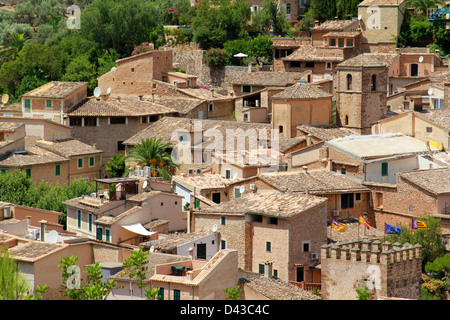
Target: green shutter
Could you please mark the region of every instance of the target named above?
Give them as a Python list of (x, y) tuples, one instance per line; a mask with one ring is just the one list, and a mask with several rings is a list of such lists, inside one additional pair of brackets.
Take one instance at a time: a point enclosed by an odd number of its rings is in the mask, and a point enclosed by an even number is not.
[(77, 216), (78, 228), (81, 228), (81, 222), (82, 218), (81, 211), (79, 210), (77, 210)]
[(80, 158), (78, 160), (78, 168), (82, 168), (83, 166), (83, 160), (84, 159)]
[(225, 225), (226, 223), (226, 218), (225, 217), (221, 217), (221, 225)]
[(226, 249), (226, 244), (225, 240), (221, 240), (221, 249)]
[(103, 231), (101, 227), (97, 227), (97, 235), (96, 239), (98, 240), (102, 240), (103, 236)]
[(264, 270), (265, 268), (263, 264), (259, 264), (259, 272), (260, 274), (264, 274)]
[(381, 166), (381, 175), (383, 176), (387, 176), (388, 174), (388, 163), (382, 163)]
[(271, 250), (271, 242), (266, 242), (266, 251), (270, 252)]
[(95, 158), (94, 157), (90, 157), (89, 160), (89, 164), (90, 166), (94, 166), (95, 162)]
[(60, 168), (61, 169), (60, 165), (59, 164), (55, 166), (55, 175), (58, 176), (61, 174)]
[(174, 300), (180, 300), (180, 290), (174, 289)]
[(91, 233), (92, 229), (92, 222), (93, 224), (92, 214), (90, 214), (88, 215), (89, 225), (89, 230)]
[(30, 112), (31, 110), (31, 101), (29, 99), (25, 99), (25, 112)]
[(26, 169), (26, 176), (27, 178), (31, 178), (31, 168), (27, 168), (29, 169)]
[(239, 198), (241, 196), (240, 189), (241, 188), (235, 188), (235, 198)]
[(158, 293), (158, 300), (164, 300), (164, 288), (160, 287), (162, 288), (159, 288)]
[(48, 108), (52, 108), (52, 101), (50, 100), (46, 100), (46, 107)]
[(105, 229), (105, 233), (106, 241), (110, 241), (110, 230), (109, 229)]
[(7, 169), (1, 169), (1, 174), (5, 174), (9, 171)]

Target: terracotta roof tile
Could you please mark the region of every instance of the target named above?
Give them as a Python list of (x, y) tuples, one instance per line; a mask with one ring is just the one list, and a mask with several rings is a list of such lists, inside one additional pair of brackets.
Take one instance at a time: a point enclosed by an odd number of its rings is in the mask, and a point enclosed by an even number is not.
[(333, 125), (321, 126), (303, 125), (299, 125), (301, 126), (297, 126), (297, 129), (307, 134), (311, 134), (311, 135), (324, 141), (333, 140), (331, 139), (339, 138), (355, 134), (355, 133), (345, 128)]
[(155, 115), (176, 113), (177, 111), (168, 106), (136, 99), (125, 98), (115, 99), (111, 97), (106, 99), (89, 98), (82, 101), (77, 104), (67, 112), (67, 115), (71, 117), (76, 116), (94, 116), (98, 117), (121, 116), (140, 116)]
[(210, 190), (221, 189), (226, 189), (229, 184), (237, 181), (240, 179), (227, 179), (223, 177), (219, 174), (195, 174), (191, 175), (177, 175), (172, 177), (172, 181), (181, 185), (187, 188), (192, 191), (195, 189), (196, 191), (205, 190), (212, 189)]
[(409, 181), (420, 187), (425, 189), (433, 193), (438, 194), (450, 194), (450, 167), (445, 168), (433, 169), (411, 171), (409, 172), (399, 173), (400, 177)]
[(272, 99), (308, 99), (327, 98), (331, 98), (332, 96), (331, 94), (321, 89), (314, 85), (307, 83), (303, 83), (299, 82), (272, 96)]
[(45, 149), (65, 157), (70, 157), (74, 156), (95, 154), (103, 152), (103, 151), (96, 148), (95, 147), (75, 139), (66, 139), (62, 140), (53, 140), (55, 141), (40, 140), (36, 142), (37, 146)]
[(423, 117), (437, 124), (438, 125), (450, 130), (450, 108), (445, 108), (443, 109), (430, 109), (426, 112), (422, 112), (416, 114)]
[(162, 250), (172, 250), (177, 248), (178, 246), (189, 243), (195, 240), (203, 238), (213, 233), (212, 231), (198, 231), (200, 232), (170, 234), (166, 236), (160, 235), (160, 239), (152, 240), (140, 243), (139, 247), (149, 248), (153, 246), (155, 249)]
[(275, 217), (286, 218), (296, 215), (304, 211), (312, 208), (327, 201), (327, 199), (320, 197), (298, 193), (264, 192), (259, 193), (253, 193), (212, 206), (198, 211), (198, 213), (209, 213), (218, 214), (225, 213), (244, 214), (248, 213), (266, 215)]
[(245, 85), (268, 86), (276, 86), (285, 87), (293, 84), (304, 77), (308, 72), (267, 72), (261, 71), (259, 72), (253, 72), (244, 74), (233, 82), (234, 85)]
[(17, 129), (22, 126), (26, 126), (22, 123), (16, 122), (0, 122), (0, 131), (5, 132), (15, 132), (16, 130)]
[(397, 6), (403, 3), (406, 0), (364, 0), (357, 6)]
[(339, 62), (344, 61), (344, 51), (340, 48), (332, 48), (324, 50), (315, 46), (309, 45), (303, 45), (298, 48), (291, 54), (283, 59), (283, 61), (306, 61), (329, 62)]
[(315, 27), (310, 30), (315, 31), (323, 31), (327, 30), (332, 31), (344, 31), (345, 28), (348, 28), (354, 26), (355, 29), (359, 27), (358, 21), (352, 20), (328, 20)]
[(37, 241), (29, 241), (29, 242), (15, 246), (9, 249), (12, 258), (19, 260), (32, 261), (38, 260), (38, 259), (60, 250), (61, 250), (68, 246), (67, 244), (60, 244), (52, 243)]
[(337, 65), (337, 68), (348, 67), (387, 67), (391, 65), (400, 55), (399, 54), (381, 53), (365, 53), (349, 58)]
[(87, 86), (87, 82), (68, 82), (52, 81), (22, 95), (22, 97), (33, 98), (44, 98), (61, 99), (66, 97), (78, 89), (84, 86)]
[(24, 152), (16, 152), (11, 154), (2, 160), (0, 162), (0, 167), (21, 167), (41, 164), (70, 161), (69, 159), (53, 152), (47, 150), (38, 146), (27, 146)]

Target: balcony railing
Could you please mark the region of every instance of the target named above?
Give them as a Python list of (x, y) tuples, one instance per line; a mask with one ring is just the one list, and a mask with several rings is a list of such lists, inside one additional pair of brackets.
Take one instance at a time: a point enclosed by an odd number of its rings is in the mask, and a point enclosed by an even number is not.
[(303, 290), (310, 292), (311, 292), (315, 289), (319, 291), (321, 290), (321, 283), (310, 283), (300, 282), (290, 281), (291, 284), (298, 287)]

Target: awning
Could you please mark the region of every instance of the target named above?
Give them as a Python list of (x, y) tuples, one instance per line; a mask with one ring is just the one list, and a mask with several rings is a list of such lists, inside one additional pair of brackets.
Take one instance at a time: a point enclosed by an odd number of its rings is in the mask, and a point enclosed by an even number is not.
[(122, 225), (122, 227), (134, 233), (136, 233), (142, 235), (149, 236), (156, 233), (157, 232), (151, 232), (144, 228), (141, 223), (133, 223), (135, 224), (126, 225)]

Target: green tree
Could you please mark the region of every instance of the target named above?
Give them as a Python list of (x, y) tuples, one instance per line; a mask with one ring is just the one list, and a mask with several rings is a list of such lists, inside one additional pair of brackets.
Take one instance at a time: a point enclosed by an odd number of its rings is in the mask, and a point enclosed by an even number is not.
[(239, 286), (239, 285), (231, 289), (227, 288), (224, 289), (225, 293), (229, 294), (228, 295), (226, 299), (227, 300), (241, 300), (240, 295), (240, 294), (242, 291), (242, 290)]
[(369, 290), (368, 286), (366, 285), (364, 289), (355, 288), (355, 290), (357, 294), (357, 299), (360, 300), (371, 300), (371, 296), (372, 296), (371, 292)]
[(339, 19), (344, 20), (354, 17), (358, 15), (358, 6), (362, 0), (337, 0), (336, 3), (336, 15)]
[(290, 28), (287, 20), (286, 19), (286, 14), (285, 10), (279, 10), (278, 5), (278, 1), (274, 0), (264, 0), (262, 5), (263, 9), (252, 15), (252, 29), (258, 32), (271, 32), (275, 35), (283, 36), (287, 34)]
[(96, 65), (90, 62), (88, 55), (80, 55), (71, 59), (71, 60), (66, 68), (66, 72), (61, 78), (62, 81), (77, 82), (88, 82), (88, 88), (92, 93), (97, 85), (97, 80), (96, 78), (97, 74), (97, 70)]
[(191, 25), (193, 37), (193, 41), (199, 44), (201, 48), (206, 50), (210, 48), (222, 48), (224, 42), (241, 38), (245, 38), (248, 34), (247, 27), (247, 18), (250, 17), (250, 6), (243, 0), (230, 1), (226, 0), (206, 0), (196, 5), (192, 12), (192, 16)]
[(333, 20), (336, 16), (337, 12), (336, 7), (336, 1), (332, 0), (313, 0), (315, 1), (311, 1), (309, 10), (314, 18), (316, 20), (320, 20), (318, 21), (323, 22), (327, 20)]
[(117, 281), (112, 280), (102, 282), (102, 276), (101, 267), (98, 262), (88, 266), (86, 266), (87, 280), (85, 284), (82, 284), (83, 280), (81, 277), (81, 272), (79, 266), (76, 264), (79, 256), (73, 255), (69, 257), (61, 257), (60, 264), (57, 266), (61, 269), (62, 273), (63, 284), (61, 286), (61, 291), (63, 295), (68, 297), (73, 300), (103, 300), (113, 288), (117, 286)]
[(441, 237), (441, 220), (430, 216), (423, 220), (428, 227), (428, 229), (419, 229), (412, 232), (409, 228), (400, 225), (401, 229), (401, 235), (387, 235), (386, 238), (389, 242), (394, 242), (416, 244), (420, 244), (422, 247), (422, 266), (423, 270), (427, 262), (433, 261), (437, 258), (443, 255), (445, 249)]
[(444, 0), (407, 0), (406, 4), (408, 8), (414, 8), (414, 11), (421, 15), (426, 16), (427, 12), (427, 9), (437, 8), (438, 6), (443, 7), (447, 6), (446, 5)]
[(123, 154), (114, 154), (109, 160), (106, 165), (105, 170), (109, 175), (111, 177), (121, 177), (125, 176), (127, 171), (126, 168), (126, 156)]
[(171, 170), (177, 166), (171, 156), (167, 151), (170, 147), (170, 143), (166, 144), (162, 144), (162, 139), (158, 139), (154, 137), (150, 139), (142, 139), (140, 143), (136, 143), (128, 156), (127, 160), (135, 161), (137, 165), (144, 166), (149, 166), (152, 171), (152, 176), (157, 177), (157, 176), (162, 177), (169, 181), (172, 175)]
[(425, 271), (430, 274), (430, 272), (437, 281), (440, 281), (442, 289), (448, 292), (450, 287), (448, 287), (450, 279), (449, 280), (450, 264), (450, 253), (448, 253), (443, 256), (436, 258), (433, 262), (428, 262), (425, 266)]
[(20, 273), (18, 265), (14, 259), (10, 258), (9, 253), (5, 245), (0, 252), (0, 300), (22, 300), (26, 298), (29, 288), (27, 282)]
[(18, 54), (23, 48), (27, 39), (27, 36), (23, 33), (19, 33), (21, 34), (13, 33), (5, 42), (4, 49), (3, 47), (0, 51), (0, 64), (7, 61), (11, 60), (15, 60)]

